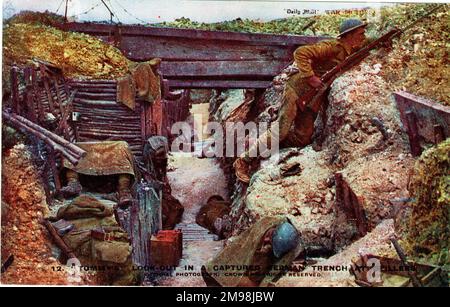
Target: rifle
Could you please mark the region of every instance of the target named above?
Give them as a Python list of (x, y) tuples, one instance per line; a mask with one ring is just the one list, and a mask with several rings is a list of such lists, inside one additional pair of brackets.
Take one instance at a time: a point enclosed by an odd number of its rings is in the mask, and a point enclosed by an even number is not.
[(304, 109), (305, 106), (313, 105), (325, 92), (333, 82), (335, 79), (354, 66), (358, 64), (368, 56), (373, 49), (376, 49), (382, 46), (386, 43), (399, 36), (422, 19), (427, 17), (445, 5), (438, 5), (404, 28), (402, 29), (394, 28), (369, 44), (349, 56), (332, 69), (326, 72), (320, 79), (324, 85), (318, 88), (314, 88), (308, 91), (299, 98), (298, 102), (300, 109)]

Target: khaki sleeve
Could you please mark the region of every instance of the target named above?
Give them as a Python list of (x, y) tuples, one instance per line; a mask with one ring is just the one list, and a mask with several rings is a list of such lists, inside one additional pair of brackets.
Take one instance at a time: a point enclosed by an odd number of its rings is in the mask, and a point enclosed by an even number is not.
[(294, 59), (300, 71), (300, 75), (304, 78), (313, 76), (315, 73), (312, 68), (312, 62), (328, 57), (334, 56), (338, 51), (334, 44), (330, 42), (323, 42), (312, 45), (309, 45), (300, 47), (295, 50), (294, 55)]

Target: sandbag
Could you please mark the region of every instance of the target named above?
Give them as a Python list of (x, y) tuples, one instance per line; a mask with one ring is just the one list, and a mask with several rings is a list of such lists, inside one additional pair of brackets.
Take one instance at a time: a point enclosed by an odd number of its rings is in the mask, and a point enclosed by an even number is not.
[(96, 198), (92, 196), (83, 194), (76, 198), (69, 204), (60, 208), (57, 214), (57, 218), (60, 219), (71, 220), (76, 219), (96, 217), (105, 217), (113, 215), (113, 209), (103, 204)]
[[(206, 264), (203, 270), (209, 277), (214, 279), (216, 283), (222, 286), (231, 287), (239, 286), (244, 279), (247, 272), (247, 267), (254, 265), (256, 251), (267, 231), (286, 221), (288, 218), (281, 216), (265, 217), (262, 218), (238, 236), (228, 245), (213, 259)], [(295, 258), (300, 254), (303, 248), (300, 243), (297, 247), (272, 263), (275, 268), (290, 265)], [(276, 278), (280, 271), (274, 269), (267, 273), (267, 276), (260, 282), (260, 286), (267, 286)]]
[(137, 283), (139, 273), (133, 271), (131, 258), (132, 248), (130, 244), (128, 234), (119, 225), (114, 216), (112, 207), (101, 203), (102, 202), (90, 195), (81, 195), (59, 210), (57, 216), (61, 219), (69, 220), (74, 227), (62, 237), (67, 246), (74, 252), (83, 266), (90, 267), (112, 267), (112, 270), (100, 271), (96, 271), (98, 276), (107, 284), (122, 285), (131, 285)]
[(221, 219), (230, 212), (230, 202), (226, 201), (219, 195), (216, 195), (209, 198), (206, 204), (201, 208), (196, 217), (196, 223), (203, 227), (220, 236), (221, 234), (219, 230), (216, 226), (217, 225), (216, 220)]

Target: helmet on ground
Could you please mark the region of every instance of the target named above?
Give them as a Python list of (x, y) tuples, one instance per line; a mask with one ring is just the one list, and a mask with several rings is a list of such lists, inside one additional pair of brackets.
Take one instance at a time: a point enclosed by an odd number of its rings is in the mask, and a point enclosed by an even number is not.
[(338, 37), (342, 37), (341, 36), (357, 29), (361, 27), (366, 27), (367, 25), (367, 23), (360, 21), (362, 20), (352, 18), (351, 19), (347, 19), (342, 22), (339, 29), (339, 33)]
[(300, 242), (300, 237), (296, 229), (290, 222), (284, 222), (278, 226), (275, 230), (272, 236), (272, 247), (274, 255), (279, 258), (288, 252), (297, 247)]

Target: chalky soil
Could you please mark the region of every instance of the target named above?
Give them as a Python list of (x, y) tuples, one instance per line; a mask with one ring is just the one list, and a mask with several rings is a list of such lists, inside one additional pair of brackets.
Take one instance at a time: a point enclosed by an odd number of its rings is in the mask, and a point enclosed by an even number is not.
[[(223, 247), (223, 242), (215, 240), (217, 237), (204, 228), (195, 223), (195, 219), (198, 212), (211, 195), (221, 195), (224, 199), (228, 199), (227, 183), (223, 171), (214, 158), (199, 158), (190, 153), (171, 153), (167, 175), (172, 189), (172, 195), (178, 199), (185, 208), (181, 223), (176, 226), (176, 229), (181, 229), (183, 233), (183, 256), (178, 267), (172, 273), (172, 277), (162, 277), (157, 281), (158, 285), (165, 286), (176, 286), (183, 287), (206, 286), (201, 275), (201, 266), (205, 264), (208, 260), (216, 255)], [(208, 118), (208, 104), (200, 104), (193, 107), (192, 112), (203, 114), (203, 118)]]

